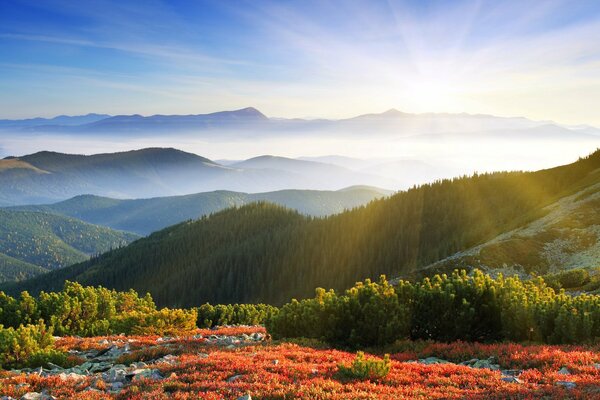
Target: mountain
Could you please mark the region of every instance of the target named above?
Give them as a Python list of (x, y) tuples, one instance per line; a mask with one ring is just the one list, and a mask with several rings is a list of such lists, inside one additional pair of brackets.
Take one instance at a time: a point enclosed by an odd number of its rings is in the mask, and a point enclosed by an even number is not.
[(13, 120), (4, 119), (0, 120), (0, 129), (16, 128), (37, 127), (62, 126), (73, 126), (93, 123), (109, 117), (111, 115), (90, 113), (85, 115), (77, 116), (69, 116), (63, 115), (51, 118), (37, 118)]
[(120, 197), (139, 197), (163, 194), (180, 194), (179, 188), (197, 180), (217, 179), (226, 169), (202, 157), (173, 149), (156, 149), (152, 148), (120, 153), (99, 154), (89, 156), (57, 153), (45, 151), (17, 158), (0, 160), (0, 204), (15, 204), (48, 202), (54, 200), (62, 200), (84, 193), (97, 194)]
[(51, 205), (26, 206), (12, 207), (11, 210), (25, 210), (59, 214), (73, 217), (91, 223), (144, 235), (183, 221), (200, 217), (230, 207), (243, 205), (259, 201), (266, 201), (297, 210), (304, 214), (316, 216), (330, 215), (365, 204), (375, 199), (391, 194), (391, 191), (370, 187), (356, 186), (337, 191), (287, 190), (254, 194), (226, 191), (219, 191), (180, 196), (164, 197), (146, 199), (122, 200), (89, 195), (84, 195)]
[(0, 210), (0, 281), (24, 279), (45, 272), (86, 260), (91, 256), (108, 250), (122, 246), (136, 239), (136, 235), (89, 224), (76, 219), (57, 215), (34, 212)]
[(186, 115), (154, 115), (145, 117), (140, 115), (124, 115), (116, 116), (104, 119), (88, 124), (82, 128), (86, 131), (112, 131), (145, 130), (143, 131), (154, 130), (164, 131), (177, 130), (204, 129), (217, 127), (221, 128), (256, 122), (261, 122), (268, 121), (267, 117), (255, 108), (250, 107), (232, 111), (224, 111), (206, 114)]
[[(200, 156), (169, 148), (149, 148), (135, 151), (90, 155), (79, 155), (58, 153), (45, 151), (16, 158), (12, 157), (0, 161), (0, 206), (50, 203), (85, 194), (118, 198), (142, 198), (181, 195), (218, 190), (225, 190), (245, 192), (265, 192), (292, 188), (297, 189), (335, 190), (354, 185), (370, 185), (382, 187), (396, 187), (395, 180), (370, 174), (357, 173), (343, 168), (322, 163), (313, 163), (281, 158), (277, 158), (277, 162), (263, 164), (264, 168), (243, 168), (250, 165), (250, 161), (227, 167)], [(288, 168), (289, 163), (307, 164), (297, 168)]]
[(366, 206), (325, 218), (312, 218), (275, 205), (260, 203), (225, 210), (194, 222), (186, 222), (162, 230), (122, 248), (104, 254), (92, 260), (49, 273), (43, 277), (4, 287), (10, 293), (25, 289), (33, 292), (60, 288), (65, 279), (124, 290), (133, 288), (141, 292), (150, 291), (159, 304), (185, 306), (204, 303), (257, 302), (282, 303), (290, 298), (311, 296), (316, 286), (344, 289), (367, 277), (407, 275), (452, 255), (486, 242), (501, 234), (524, 226), (548, 214), (547, 207), (565, 198), (600, 183), (600, 150), (572, 164), (540, 171), (484, 174), (441, 181), (397, 193), (388, 198), (373, 201)]

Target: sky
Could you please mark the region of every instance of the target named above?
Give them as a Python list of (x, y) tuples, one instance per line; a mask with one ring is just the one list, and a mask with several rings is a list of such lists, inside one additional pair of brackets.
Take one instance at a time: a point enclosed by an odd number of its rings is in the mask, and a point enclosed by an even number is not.
[(112, 114), (193, 114), (255, 106), (268, 116), (340, 118), (395, 108), (409, 112), (463, 112), (525, 117), (568, 124), (600, 125), (600, 2), (596, 0), (440, 1), (325, 1), (190, 1), (141, 1), (1, 0), (0, 5), (0, 118), (48, 117), (63, 114), (107, 113)]

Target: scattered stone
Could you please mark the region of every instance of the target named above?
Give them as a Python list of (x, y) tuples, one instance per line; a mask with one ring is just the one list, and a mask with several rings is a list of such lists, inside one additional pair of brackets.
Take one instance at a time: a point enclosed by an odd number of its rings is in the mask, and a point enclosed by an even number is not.
[(240, 397), (236, 400), (252, 400), (252, 398), (250, 394), (246, 394), (246, 395)]
[(20, 400), (55, 400), (55, 397), (53, 396), (42, 393), (34, 392), (29, 392), (21, 397)]
[(556, 384), (557, 386), (561, 386), (566, 388), (567, 389), (573, 389), (577, 386), (576, 383), (569, 381), (557, 381)]
[(279, 360), (276, 359), (272, 361), (273, 365), (278, 365), (279, 364)]

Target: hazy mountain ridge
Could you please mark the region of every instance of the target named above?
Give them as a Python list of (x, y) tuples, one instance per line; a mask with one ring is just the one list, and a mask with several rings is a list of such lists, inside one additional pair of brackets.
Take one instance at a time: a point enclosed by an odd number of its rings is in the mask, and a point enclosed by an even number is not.
[(0, 128), (18, 128), (34, 132), (93, 133), (128, 132), (132, 134), (171, 131), (205, 131), (210, 132), (215, 129), (236, 130), (233, 135), (245, 136), (249, 135), (256, 136), (287, 132), (291, 134), (295, 132), (322, 134), (328, 132), (333, 134), (342, 132), (351, 133), (367, 132), (405, 136), (432, 134), (460, 134), (478, 132), (519, 130), (526, 133), (529, 128), (542, 127), (547, 130), (565, 129), (560, 134), (569, 133), (579, 135), (600, 135), (600, 130), (587, 126), (583, 129), (557, 124), (551, 121), (535, 121), (520, 117), (500, 117), (491, 115), (459, 113), (455, 114), (445, 113), (408, 113), (393, 109), (380, 113), (366, 114), (348, 118), (334, 119), (270, 118), (255, 108), (248, 107), (243, 109), (202, 114), (180, 115), (157, 115), (143, 116), (138, 114), (113, 116), (102, 114), (89, 114), (85, 116), (61, 116), (49, 119), (36, 118), (21, 120), (0, 120)]
[[(278, 158), (276, 163), (265, 163), (262, 168), (242, 168), (238, 166), (224, 166), (197, 155), (170, 148), (148, 148), (134, 151), (89, 155), (76, 155), (44, 151), (20, 157), (0, 160), (0, 206), (31, 204), (40, 204), (63, 200), (83, 194), (120, 198), (142, 198), (181, 195), (218, 190), (257, 193), (288, 189), (335, 190), (354, 185), (369, 185), (381, 187), (395, 187), (399, 184), (394, 179), (356, 172), (329, 164)], [(285, 164), (294, 163), (294, 168), (278, 169), (283, 160)]]
[(308, 215), (321, 216), (334, 214), (366, 204), (374, 199), (390, 195), (390, 191), (369, 187), (352, 187), (336, 191), (288, 190), (255, 194), (227, 191), (219, 191), (178, 196), (144, 199), (122, 200), (89, 195), (83, 195), (55, 204), (12, 207), (8, 210), (20, 210), (53, 213), (77, 218), (89, 223), (106, 226), (115, 229), (146, 235), (157, 230), (191, 219), (195, 219), (231, 207), (240, 206), (259, 201), (267, 201), (287, 207)]

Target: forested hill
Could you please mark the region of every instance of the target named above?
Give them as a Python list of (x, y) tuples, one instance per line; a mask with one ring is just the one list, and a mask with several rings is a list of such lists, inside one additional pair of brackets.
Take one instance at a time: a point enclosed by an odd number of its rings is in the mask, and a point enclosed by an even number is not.
[(76, 280), (86, 284), (98, 284), (123, 290), (133, 288), (141, 292), (150, 291), (160, 305), (197, 305), (207, 301), (218, 303), (263, 301), (280, 304), (292, 297), (311, 296), (316, 286), (343, 289), (366, 277), (404, 274), (487, 240), (541, 216), (545, 205), (600, 181), (600, 150), (593, 154), (570, 165), (534, 172), (521, 172), (486, 174), (441, 181), (398, 193), (389, 198), (375, 201), (364, 207), (326, 218), (310, 218), (276, 206), (262, 203), (226, 210), (196, 222), (179, 224), (94, 259), (9, 288), (12, 292), (24, 289), (31, 291), (59, 289), (65, 279)]
[(137, 235), (89, 224), (79, 220), (63, 216), (34, 212), (0, 210), (0, 281), (25, 279), (54, 269), (59, 268), (89, 259), (90, 255), (97, 254), (125, 245), (135, 239)]

